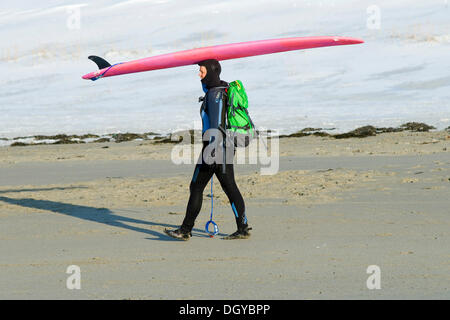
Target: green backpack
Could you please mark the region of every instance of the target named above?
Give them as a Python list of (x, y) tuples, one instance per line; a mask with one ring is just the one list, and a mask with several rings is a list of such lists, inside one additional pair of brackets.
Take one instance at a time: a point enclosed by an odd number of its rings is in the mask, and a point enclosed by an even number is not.
[(227, 92), (228, 101), (227, 106), (227, 132), (232, 139), (237, 147), (247, 147), (251, 140), (255, 137), (256, 133), (255, 127), (248, 113), (248, 98), (244, 86), (240, 80), (235, 80), (228, 85)]

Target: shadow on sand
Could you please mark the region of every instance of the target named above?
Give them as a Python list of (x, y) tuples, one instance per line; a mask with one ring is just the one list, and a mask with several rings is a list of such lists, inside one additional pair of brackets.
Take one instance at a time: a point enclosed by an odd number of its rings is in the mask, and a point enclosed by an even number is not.
[[(171, 241), (179, 241), (159, 232), (126, 224), (126, 223), (139, 224), (150, 226), (161, 226), (171, 228), (177, 228), (177, 226), (170, 224), (159, 223), (126, 217), (115, 214), (110, 210), (106, 208), (99, 208), (45, 200), (38, 200), (30, 198), (22, 198), (18, 199), (0, 196), (0, 201), (11, 204), (29, 208), (45, 210), (85, 220), (134, 231), (155, 236), (152, 238), (145, 238), (150, 240)], [(0, 193), (23, 192), (58, 190), (74, 189), (78, 187), (70, 187), (68, 188), (24, 189), (18, 190), (2, 190)], [(196, 234), (196, 236), (208, 237), (205, 233), (201, 234)]]

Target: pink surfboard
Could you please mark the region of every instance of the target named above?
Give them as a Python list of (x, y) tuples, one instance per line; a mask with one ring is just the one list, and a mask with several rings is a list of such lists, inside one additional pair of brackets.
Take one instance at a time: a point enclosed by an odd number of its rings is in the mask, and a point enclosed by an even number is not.
[(297, 37), (266, 40), (245, 42), (213, 46), (198, 48), (160, 55), (111, 65), (102, 58), (90, 55), (89, 59), (93, 60), (98, 66), (100, 70), (84, 75), (82, 79), (96, 80), (100, 78), (147, 71), (177, 67), (195, 64), (203, 60), (211, 59), (215, 59), (220, 61), (281, 52), (331, 46), (358, 44), (365, 42), (359, 39), (344, 37), (338, 37), (325, 36), (321, 37)]

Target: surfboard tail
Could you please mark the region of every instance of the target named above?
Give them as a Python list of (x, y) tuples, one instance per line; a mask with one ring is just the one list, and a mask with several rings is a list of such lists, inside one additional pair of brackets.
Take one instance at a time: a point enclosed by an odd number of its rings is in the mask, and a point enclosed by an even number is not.
[[(109, 69), (118, 64), (112, 65), (104, 59), (100, 57), (92, 55), (87, 58), (91, 60), (98, 66), (99, 70), (85, 75), (82, 77), (83, 79), (90, 80), (94, 81), (104, 76)], [(122, 63), (117, 63), (120, 64)]]

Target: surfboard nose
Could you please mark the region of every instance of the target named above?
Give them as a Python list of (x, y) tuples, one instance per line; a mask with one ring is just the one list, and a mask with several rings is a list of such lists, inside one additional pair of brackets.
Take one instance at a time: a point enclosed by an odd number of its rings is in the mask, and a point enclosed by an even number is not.
[(360, 39), (353, 39), (355, 45), (356, 44), (360, 44), (364, 43), (364, 40)]
[(338, 38), (339, 42), (347, 44), (360, 44), (365, 42), (361, 39), (357, 38), (340, 38), (342, 37)]

